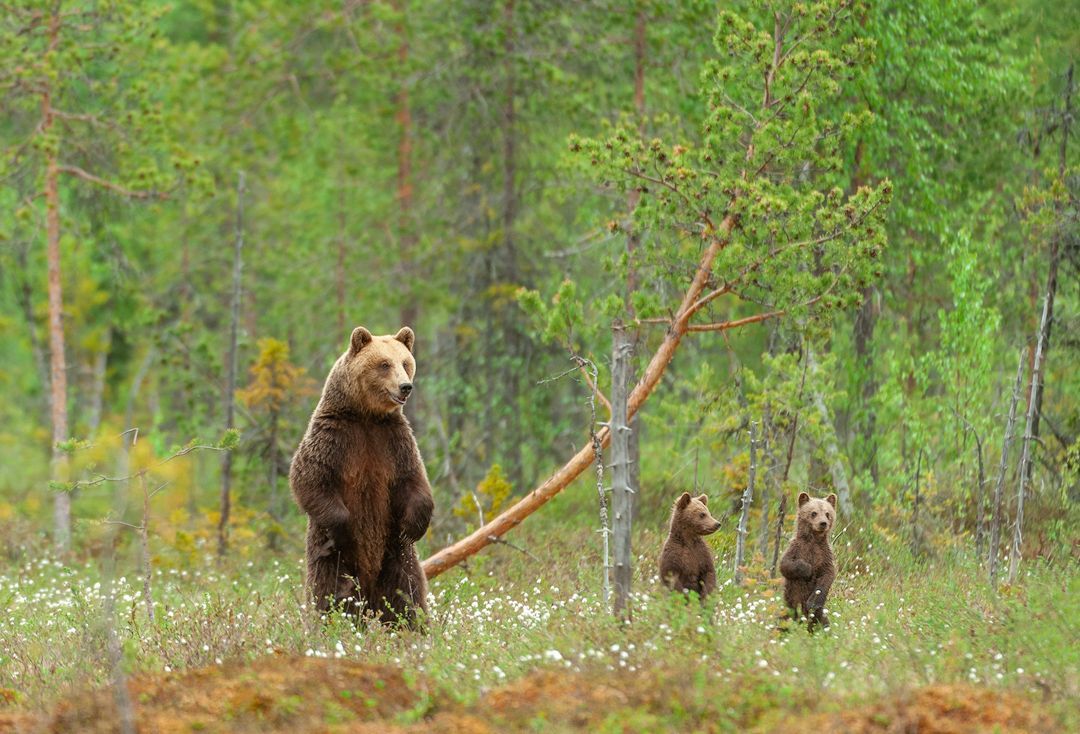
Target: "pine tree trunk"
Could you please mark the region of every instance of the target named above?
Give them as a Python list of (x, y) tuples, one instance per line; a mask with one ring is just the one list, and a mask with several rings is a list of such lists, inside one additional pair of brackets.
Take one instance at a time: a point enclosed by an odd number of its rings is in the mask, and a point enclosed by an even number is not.
[[(399, 261), (400, 283), (409, 284), (416, 282), (415, 265), (417, 239), (412, 222), (413, 214), (413, 179), (412, 175), (413, 139), (413, 128), (408, 82), (409, 38), (405, 22), (404, 0), (397, 0), (395, 7), (399, 15), (397, 26), (398, 44), (397, 56), (400, 76), (396, 100), (396, 119), (399, 129), (397, 181)], [(406, 287), (399, 315), (399, 325), (418, 329), (419, 309), (415, 289)], [(413, 395), (405, 407), (405, 412), (415, 431), (419, 432), (419, 406), (424, 394), (420, 392)]]
[[(67, 478), (67, 454), (58, 447), (68, 439), (67, 382), (66, 348), (63, 321), (63, 305), (60, 243), (61, 233), (60, 216), (58, 142), (47, 148), (44, 193), (46, 205), (46, 227), (48, 278), (48, 314), (50, 357), (50, 403), (52, 430), (52, 476), (55, 481), (64, 482)], [(71, 495), (66, 491), (57, 491), (54, 500), (54, 527), (56, 547), (61, 551), (69, 550), (71, 538)], [(47, 81), (42, 96), (42, 117), (40, 129), (42, 136), (55, 135), (51, 85)], [(54, 6), (50, 18), (48, 36), (50, 53), (58, 46), (60, 26), (59, 6)]]
[[(517, 161), (518, 136), (516, 103), (518, 94), (516, 68), (517, 45), (515, 0), (506, 0), (503, 9), (504, 30), (503, 59), (504, 69), (503, 130), (503, 149), (502, 154), (503, 172), (502, 213), (501, 218), (503, 274), (502, 284), (518, 283), (518, 258), (516, 238), (516, 228), (518, 208)], [(503, 314), (500, 318), (502, 331), (506, 336), (510, 359), (504, 360), (501, 379), (506, 388), (506, 394), (515, 400), (520, 393), (520, 370), (515, 363), (517, 359), (523, 358), (525, 350), (523, 340), (514, 324)], [(513, 486), (519, 487), (524, 484), (522, 441), (510, 441), (509, 472)], [(517, 436), (521, 434), (521, 411), (512, 405), (506, 416), (508, 435)]]
[[(226, 418), (225, 423), (226, 431), (235, 428), (235, 396), (237, 375), (238, 347), (238, 335), (240, 312), (242, 265), (242, 252), (244, 235), (243, 210), (243, 198), (245, 191), (245, 178), (243, 172), (238, 175), (236, 213), (236, 223), (232, 285), (230, 336), (227, 367), (226, 386), (224, 398)], [(222, 480), (220, 500), (220, 513), (218, 529), (218, 555), (224, 557), (228, 547), (228, 526), (231, 507), (232, 451), (225, 451), (222, 458)]]

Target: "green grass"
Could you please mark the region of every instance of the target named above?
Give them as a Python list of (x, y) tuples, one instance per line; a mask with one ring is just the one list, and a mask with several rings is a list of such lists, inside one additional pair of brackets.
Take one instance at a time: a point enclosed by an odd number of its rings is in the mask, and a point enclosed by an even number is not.
[[(662, 591), (653, 574), (661, 536), (648, 530), (637, 536), (637, 547), (649, 551), (638, 559), (633, 623), (620, 626), (601, 603), (594, 533), (548, 527), (522, 528), (513, 540), (544, 556), (539, 560), (501, 545), (471, 562), (467, 573), (456, 569), (434, 581), (430, 632), (425, 636), (373, 627), (358, 628), (345, 618), (318, 619), (303, 599), (301, 559), (270, 556), (220, 567), (209, 556), (191, 568), (158, 568), (152, 579), (157, 621), (149, 623), (141, 596), (141, 578), (118, 578), (117, 627), (128, 672), (161, 674), (283, 653), (327, 659), (347, 659), (400, 666), (427, 698), (398, 721), (419, 721), (442, 701), (467, 707), (492, 690), (540, 671), (555, 671), (675, 692), (658, 701), (609, 714), (606, 726), (645, 730), (659, 726), (692, 727), (706, 719), (717, 731), (770, 726), (792, 711), (842, 709), (929, 684), (967, 684), (1015, 694), (1048, 712), (1066, 729), (1080, 730), (1080, 621), (1075, 564), (1024, 563), (1022, 583), (994, 596), (976, 565), (959, 553), (917, 563), (904, 550), (876, 548), (862, 538), (837, 543), (841, 571), (829, 601), (832, 630), (810, 636), (801, 627), (782, 634), (777, 629), (780, 589), (758, 569), (753, 585), (740, 590), (727, 582), (705, 608)], [(0, 688), (13, 691), (8, 708), (42, 712), (75, 689), (106, 684), (110, 674), (100, 575), (95, 564), (66, 565), (26, 549), (26, 557), (0, 571)], [(325, 708), (329, 724), (344, 716), (337, 705)]]

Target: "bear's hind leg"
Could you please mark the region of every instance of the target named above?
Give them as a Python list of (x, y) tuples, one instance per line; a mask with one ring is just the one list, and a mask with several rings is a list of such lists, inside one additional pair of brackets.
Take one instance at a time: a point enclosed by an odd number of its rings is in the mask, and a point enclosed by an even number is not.
[(352, 615), (360, 613), (360, 598), (354, 579), (355, 570), (344, 555), (337, 550), (328, 542), (321, 542), (318, 533), (309, 534), (307, 558), (307, 577), (306, 584), (308, 592), (320, 614), (325, 614), (335, 607)]
[(384, 624), (401, 625), (417, 630), (427, 613), (427, 590), (426, 579), (414, 548), (410, 546), (388, 555), (379, 578), (376, 590), (371, 599), (372, 608)]

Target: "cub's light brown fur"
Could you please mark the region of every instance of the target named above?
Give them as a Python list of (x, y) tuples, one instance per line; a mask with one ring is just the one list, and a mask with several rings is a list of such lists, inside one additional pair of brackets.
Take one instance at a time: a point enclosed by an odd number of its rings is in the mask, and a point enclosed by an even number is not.
[(290, 471), (290, 484), (297, 503), (308, 516), (307, 543), (307, 585), (320, 611), (338, 603), (352, 614), (370, 610), (385, 622), (417, 623), (417, 610), (426, 612), (426, 581), (413, 543), (426, 533), (433, 510), (433, 497), (416, 441), (402, 408), (411, 390), (416, 365), (411, 352), (415, 336), (408, 326), (392, 336), (375, 336), (360, 326), (353, 331), (349, 346), (330, 370), (321, 397), (293, 459)]
[(708, 497), (703, 494), (694, 498), (688, 493), (683, 493), (674, 504), (670, 524), (669, 535), (663, 546), (660, 559), (660, 576), (663, 583), (672, 590), (682, 592), (695, 591), (702, 600), (716, 589), (717, 579), (712, 551), (703, 540), (703, 536), (708, 535), (719, 529), (720, 523), (713, 518), (707, 507)]
[(812, 630), (816, 623), (828, 627), (829, 621), (823, 609), (836, 574), (835, 562), (829, 538), (834, 523), (836, 510), (836, 494), (830, 494), (826, 499), (812, 498), (804, 492), (798, 496), (798, 510), (795, 535), (781, 560), (780, 570), (785, 580), (784, 592), (785, 602), (796, 618), (802, 616), (808, 619), (808, 628)]

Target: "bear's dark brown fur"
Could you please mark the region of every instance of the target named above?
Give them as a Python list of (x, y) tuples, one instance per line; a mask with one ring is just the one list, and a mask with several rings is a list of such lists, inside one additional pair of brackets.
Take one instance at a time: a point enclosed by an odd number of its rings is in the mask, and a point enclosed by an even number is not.
[(328, 375), (321, 397), (293, 459), (290, 471), (290, 484), (297, 503), (308, 516), (307, 543), (307, 587), (321, 612), (337, 603), (350, 613), (372, 612), (385, 622), (417, 623), (417, 611), (426, 612), (426, 581), (413, 543), (425, 535), (433, 510), (433, 496), (415, 438), (401, 408), (411, 391), (415, 365), (411, 351), (415, 335), (407, 326), (393, 336), (375, 336), (360, 326), (353, 331), (348, 349), (336, 362)]
[(826, 499), (812, 498), (804, 492), (798, 496), (798, 509), (795, 535), (781, 560), (780, 570), (785, 580), (784, 597), (795, 618), (804, 617), (808, 620), (808, 629), (812, 630), (817, 622), (828, 628), (829, 622), (824, 607), (837, 571), (829, 537), (835, 519), (836, 495), (831, 493)]
[(703, 540), (703, 536), (708, 535), (719, 529), (720, 523), (713, 518), (707, 507), (708, 497), (703, 494), (693, 499), (689, 493), (683, 493), (674, 504), (670, 523), (669, 534), (663, 546), (660, 559), (660, 577), (665, 586), (673, 590), (682, 592), (695, 591), (702, 600), (716, 589), (717, 579), (712, 551)]

